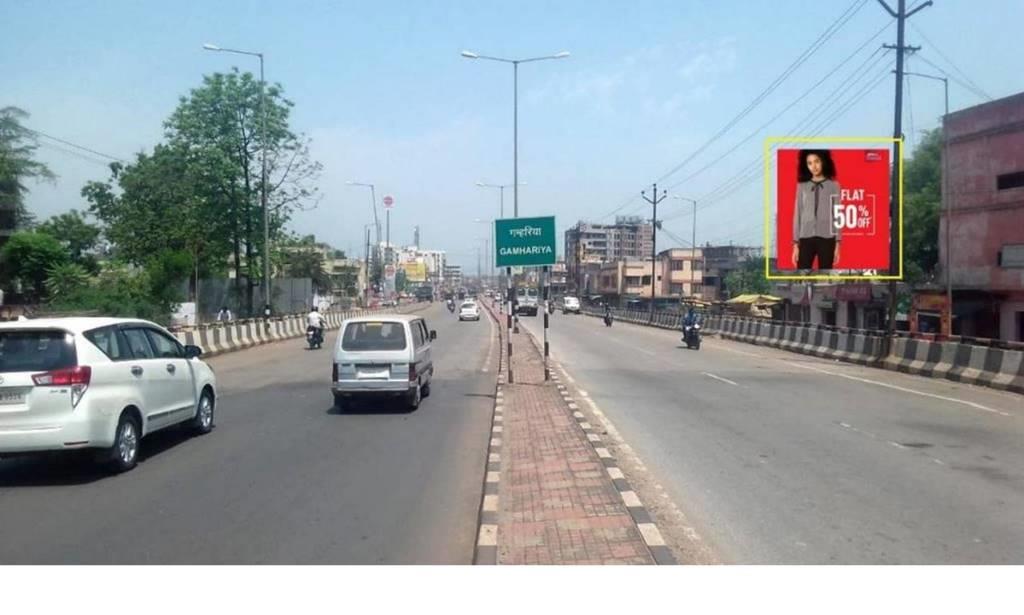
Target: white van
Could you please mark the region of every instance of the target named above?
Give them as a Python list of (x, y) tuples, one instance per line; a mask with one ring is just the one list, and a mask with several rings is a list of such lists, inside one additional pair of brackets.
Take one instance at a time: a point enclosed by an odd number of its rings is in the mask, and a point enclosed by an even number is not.
[(418, 409), (421, 399), (430, 395), (430, 387), (434, 371), (431, 344), (436, 338), (436, 331), (429, 330), (423, 318), (416, 315), (375, 315), (348, 319), (342, 323), (334, 351), (331, 387), (336, 407), (341, 410), (355, 398), (403, 397), (411, 409)]

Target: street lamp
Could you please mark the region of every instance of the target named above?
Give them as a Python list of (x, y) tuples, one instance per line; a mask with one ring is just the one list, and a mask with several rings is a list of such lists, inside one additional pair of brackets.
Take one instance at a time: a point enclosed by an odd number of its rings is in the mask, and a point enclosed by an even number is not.
[(369, 183), (364, 183), (352, 181), (346, 181), (346, 185), (361, 187), (368, 187), (371, 192), (371, 197), (374, 220), (373, 224), (375, 228), (376, 244), (374, 251), (374, 259), (375, 267), (380, 261), (380, 256), (379, 254), (381, 238), (381, 230), (376, 205), (375, 188), (375, 184)]
[(944, 87), (943, 146), (943, 176), (942, 197), (945, 201), (944, 207), (947, 217), (945, 234), (946, 238), (945, 270), (947, 303), (947, 308), (949, 312), (948, 323), (949, 330), (943, 333), (947, 335), (952, 335), (953, 305), (951, 277), (951, 253), (952, 249), (951, 236), (952, 215), (951, 206), (952, 200), (949, 191), (949, 154), (948, 147), (949, 143), (948, 134), (945, 127), (945, 120), (949, 114), (949, 82), (948, 78), (933, 75), (904, 71), (905, 75), (919, 77), (943, 82)]
[(486, 224), (490, 226), (491, 236), (487, 239), (486, 250), (490, 264), (488, 266), (490, 282), (493, 286), (493, 275), (495, 259), (493, 257), (490, 246), (494, 244), (490, 243), (493, 240), (495, 231), (493, 220), (488, 220), (477, 218), (473, 223), (482, 224)]
[(514, 94), (513, 98), (514, 106), (514, 170), (513, 177), (514, 199), (514, 217), (518, 218), (518, 166), (518, 65), (524, 63), (567, 58), (571, 54), (566, 51), (560, 52), (553, 55), (520, 59), (510, 59), (483, 55), (470, 51), (461, 51), (462, 57), (474, 60), (480, 59), (512, 64), (514, 76)]
[(260, 65), (260, 93), (261, 139), (262, 143), (261, 152), (261, 202), (263, 213), (264, 230), (263, 279), (265, 305), (272, 309), (272, 300), (270, 288), (270, 276), (269, 213), (267, 201), (267, 142), (265, 96), (264, 59), (263, 53), (246, 51), (220, 47), (210, 43), (206, 43), (201, 47), (207, 51), (231, 53), (258, 57)]
[[(500, 218), (504, 218), (503, 192), (505, 188), (512, 186), (512, 184), (492, 184), (478, 181), (475, 186), (486, 188), (497, 188), (500, 192)], [(518, 185), (523, 186), (527, 185), (527, 182), (519, 182)]]
[(693, 209), (692, 233), (691, 250), (691, 284), (690, 289), (691, 295), (694, 295), (694, 275), (696, 243), (696, 237), (695, 233), (696, 229), (696, 222), (697, 200), (677, 195), (672, 195), (673, 199), (693, 203)]

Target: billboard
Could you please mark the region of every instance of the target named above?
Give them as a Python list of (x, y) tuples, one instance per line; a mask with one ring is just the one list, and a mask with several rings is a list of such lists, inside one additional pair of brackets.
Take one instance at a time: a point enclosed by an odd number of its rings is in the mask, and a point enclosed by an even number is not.
[[(768, 279), (820, 279), (824, 278), (897, 279), (902, 275), (885, 275), (891, 266), (900, 264), (890, 262), (890, 241), (902, 241), (901, 234), (891, 225), (890, 212), (892, 171), (891, 152), (887, 147), (839, 147), (815, 139), (800, 148), (792, 147), (770, 150), (766, 142), (766, 216), (773, 214), (775, 224), (773, 236), (767, 237), (766, 260), (771, 254), (776, 257), (775, 271), (768, 271)], [(851, 139), (828, 139), (832, 142), (884, 142), (884, 139)], [(800, 143), (804, 139), (790, 138), (790, 142)], [(770, 171), (770, 162), (774, 162), (774, 172)]]
[(427, 279), (426, 263), (413, 263), (402, 263), (401, 266), (408, 282), (425, 282)]

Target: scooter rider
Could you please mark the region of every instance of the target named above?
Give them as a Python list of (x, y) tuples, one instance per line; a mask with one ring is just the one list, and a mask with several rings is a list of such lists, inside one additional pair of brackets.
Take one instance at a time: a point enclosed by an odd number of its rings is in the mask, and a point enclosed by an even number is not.
[(610, 304), (605, 303), (605, 312), (603, 320), (606, 326), (611, 326), (612, 322), (612, 315), (611, 308)]
[(310, 313), (307, 316), (307, 327), (316, 329), (321, 340), (323, 339), (324, 329), (324, 323), (322, 314), (319, 314), (318, 307), (314, 305), (311, 309)]

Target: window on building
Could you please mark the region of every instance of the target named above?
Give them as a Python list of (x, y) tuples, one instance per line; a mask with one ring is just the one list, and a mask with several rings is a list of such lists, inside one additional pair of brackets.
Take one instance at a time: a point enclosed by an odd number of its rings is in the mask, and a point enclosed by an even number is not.
[(997, 190), (1005, 190), (1024, 187), (1024, 171), (1014, 172), (1015, 173), (1004, 174), (997, 176)]
[(641, 278), (638, 276), (626, 276), (626, 284), (630, 286), (636, 286), (641, 284)]
[(671, 271), (684, 271), (684, 265), (685, 261), (681, 260), (672, 260), (671, 265)]
[(642, 276), (642, 279), (641, 284), (645, 286), (649, 285), (651, 282), (651, 276), (649, 275), (644, 275), (646, 276)]
[(675, 295), (682, 295), (683, 293), (684, 287), (682, 283), (672, 283), (670, 286), (670, 294)]

